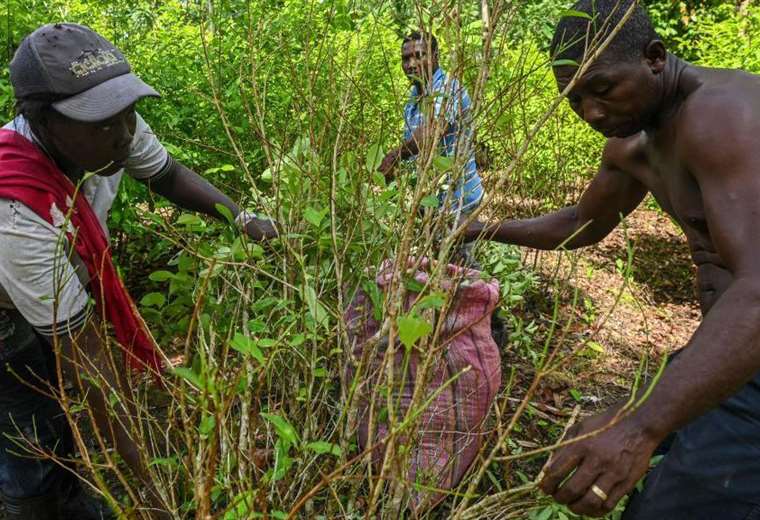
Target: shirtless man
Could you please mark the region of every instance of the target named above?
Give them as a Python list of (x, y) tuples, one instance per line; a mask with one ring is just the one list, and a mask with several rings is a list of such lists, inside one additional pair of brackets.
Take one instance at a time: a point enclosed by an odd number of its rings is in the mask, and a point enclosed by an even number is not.
[[(576, 205), (532, 219), (506, 221), (496, 224), (473, 224), (467, 234), (539, 249), (578, 248), (599, 242), (650, 193), (684, 231), (695, 263), (703, 321), (683, 350), (672, 359), (650, 395), (640, 407), (603, 432), (557, 450), (539, 487), (578, 514), (601, 516), (612, 510), (646, 472), (654, 451), (675, 431), (674, 439), (667, 454), (646, 479), (643, 490), (632, 497), (623, 520), (740, 520), (760, 514), (760, 249), (760, 77), (736, 70), (721, 70), (694, 66), (667, 52), (642, 7), (637, 9), (601, 56), (578, 81), (567, 97), (575, 113), (607, 138), (599, 170)], [(573, 8), (593, 15), (594, 23), (582, 17), (564, 17), (558, 24), (552, 45), (553, 58), (583, 61), (586, 32), (606, 34), (620, 21), (633, 0), (581, 0)], [(572, 434), (578, 435), (594, 431), (610, 422), (618, 408), (584, 421)], [(566, 88), (577, 69), (573, 66), (556, 66), (554, 72), (560, 90)]]

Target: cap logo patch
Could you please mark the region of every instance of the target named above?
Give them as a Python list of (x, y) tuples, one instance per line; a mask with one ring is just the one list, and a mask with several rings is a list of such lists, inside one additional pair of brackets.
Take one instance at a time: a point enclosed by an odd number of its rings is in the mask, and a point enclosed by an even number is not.
[(93, 51), (89, 50), (84, 52), (79, 58), (71, 62), (69, 69), (78, 78), (83, 78), (88, 76), (105, 68), (126, 62), (123, 57), (118, 57), (112, 50), (98, 49)]

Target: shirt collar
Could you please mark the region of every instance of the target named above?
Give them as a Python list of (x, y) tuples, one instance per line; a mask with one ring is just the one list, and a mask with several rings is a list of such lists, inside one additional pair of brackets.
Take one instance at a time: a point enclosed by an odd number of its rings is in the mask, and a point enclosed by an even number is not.
[(14, 119), (13, 124), (14, 130), (16, 131), (31, 141), (41, 149), (46, 155), (51, 156), (41, 141), (34, 132), (28, 121), (22, 114), (18, 114)]

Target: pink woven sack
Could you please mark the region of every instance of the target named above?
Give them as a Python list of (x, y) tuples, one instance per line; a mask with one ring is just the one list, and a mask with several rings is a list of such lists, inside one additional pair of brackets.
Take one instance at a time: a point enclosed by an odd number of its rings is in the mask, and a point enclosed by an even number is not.
[[(444, 499), (446, 490), (456, 487), (477, 455), (483, 443), (483, 423), (500, 386), (501, 378), (500, 354), (491, 332), (491, 316), (498, 302), (500, 286), (496, 280), (482, 280), (479, 272), (449, 264), (442, 288), (448, 291), (453, 283), (457, 288), (440, 336), (440, 354), (433, 364), (423, 401), (430, 397), (447, 381), (464, 369), (471, 367), (440, 392), (422, 413), (417, 428), (397, 440), (411, 448), (410, 460), (406, 474), (411, 508), (418, 511), (432, 507)], [(375, 445), (388, 434), (388, 426), (381, 411), (387, 402), (385, 392), (375, 392), (375, 430), (370, 439), (369, 424), (369, 401), (378, 384), (386, 384), (382, 369), (387, 343), (386, 339), (367, 362), (368, 367), (358, 385), (358, 441), (361, 449), (366, 449), (369, 443)], [(352, 382), (368, 341), (377, 333), (381, 324), (373, 316), (372, 302), (366, 293), (360, 291), (345, 314), (350, 339), (354, 349), (354, 362), (347, 369), (348, 385)], [(415, 377), (422, 357), (416, 347), (409, 356), (404, 387), (397, 383), (393, 391), (394, 401), (400, 403), (395, 417), (404, 418), (414, 392)], [(391, 281), (391, 265), (386, 261), (376, 279), (379, 289), (385, 293)], [(399, 345), (394, 364), (395, 379), (399, 382), (404, 366), (404, 348)], [(414, 279), (423, 284), (427, 283), (429, 264), (424, 260)], [(372, 453), (374, 463), (378, 465), (383, 462), (384, 444)], [(413, 303), (417, 295), (409, 294), (405, 305), (407, 310)]]

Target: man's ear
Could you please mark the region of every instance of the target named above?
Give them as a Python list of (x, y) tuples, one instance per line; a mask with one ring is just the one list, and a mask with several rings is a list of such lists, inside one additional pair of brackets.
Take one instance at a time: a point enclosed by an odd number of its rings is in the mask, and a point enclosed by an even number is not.
[(656, 39), (649, 42), (644, 51), (644, 58), (647, 64), (655, 75), (661, 73), (665, 67), (667, 56), (667, 52), (663, 43), (661, 40)]
[(50, 115), (45, 111), (37, 115), (33, 122), (30, 122), (32, 126), (32, 129), (35, 134), (47, 134), (49, 130), (50, 120)]

